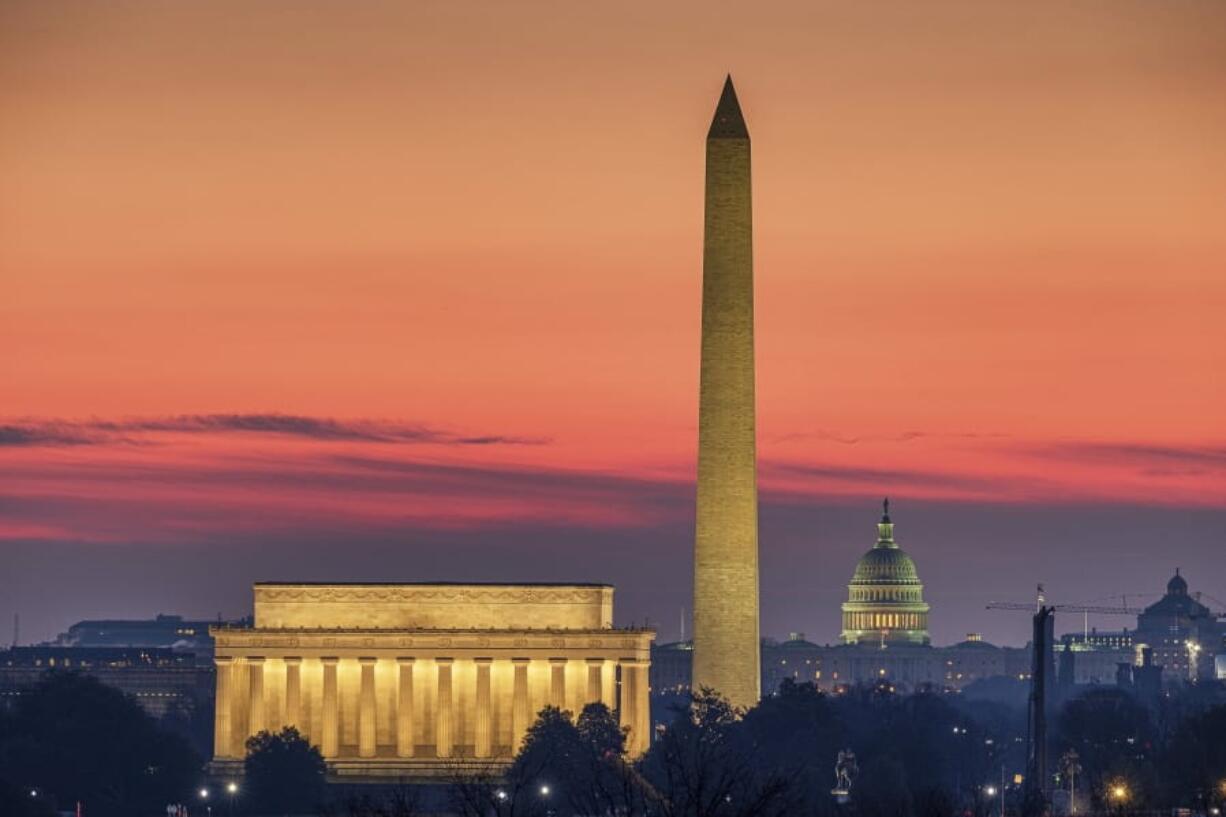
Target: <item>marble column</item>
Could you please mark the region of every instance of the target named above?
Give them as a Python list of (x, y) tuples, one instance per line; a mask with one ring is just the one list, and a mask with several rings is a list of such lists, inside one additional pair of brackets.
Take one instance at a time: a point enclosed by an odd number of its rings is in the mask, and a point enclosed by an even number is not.
[(650, 701), (651, 688), (650, 683), (650, 661), (640, 661), (634, 671), (636, 679), (635, 688), (636, 698), (635, 719), (631, 729), (639, 733), (639, 750), (644, 753), (650, 749), (653, 737)]
[(478, 758), (490, 758), (492, 747), (491, 701), (491, 669), (492, 659), (487, 657), (474, 658), (476, 669), (476, 695), (475, 704), (474, 755)]
[(635, 720), (637, 700), (635, 685), (637, 680), (634, 671), (636, 663), (633, 659), (622, 658), (618, 663), (620, 674), (619, 703), (618, 707), (619, 724), (623, 729), (630, 727), (626, 740), (627, 755), (633, 756), (637, 754), (637, 741), (639, 736), (633, 726)]
[(627, 754), (632, 758), (640, 755), (648, 749), (650, 744), (650, 710), (647, 671), (647, 663), (636, 659), (623, 659), (619, 662), (621, 667), (620, 726), (629, 728), (627, 743)]
[(398, 657), (397, 661), (399, 673), (396, 716), (397, 732), (397, 756), (404, 758), (413, 757), (415, 752), (414, 723), (413, 672), (415, 661), (414, 657)]
[(230, 757), (235, 756), (232, 728), (232, 690), (233, 658), (229, 656), (215, 656), (216, 672), (215, 727), (215, 756), (220, 757)]
[(248, 657), (246, 661), (248, 665), (249, 677), (249, 703), (248, 734), (252, 736), (267, 729), (265, 714), (266, 710), (264, 688), (264, 669), (265, 659), (261, 657)]
[(336, 758), (339, 753), (339, 728), (337, 667), (339, 659), (335, 657), (323, 657), (319, 660), (323, 666), (322, 712), (322, 734), (320, 742), (321, 753), (326, 758)]
[(528, 689), (528, 667), (530, 658), (512, 658), (513, 672), (512, 731), (512, 752), (518, 752), (529, 726), (530, 712)]
[(586, 662), (588, 671), (587, 682), (587, 693), (584, 703), (593, 703), (602, 701), (603, 690), (602, 677), (604, 658), (588, 658)]
[(554, 657), (549, 659), (551, 672), (550, 695), (550, 705), (561, 710), (566, 710), (566, 670), (568, 659), (561, 657)]
[(302, 717), (301, 704), (301, 657), (285, 657), (286, 678), (284, 702), (284, 712), (283, 721), (286, 726), (292, 726), (298, 729), (301, 734), (306, 732)]
[(436, 658), (437, 672), (436, 739), (436, 757), (447, 758), (451, 757), (453, 748), (453, 719), (452, 658)]
[(375, 673), (376, 657), (359, 657), (360, 673), (360, 690), (358, 728), (359, 736), (359, 756), (363, 758), (371, 758), (376, 756), (376, 706)]

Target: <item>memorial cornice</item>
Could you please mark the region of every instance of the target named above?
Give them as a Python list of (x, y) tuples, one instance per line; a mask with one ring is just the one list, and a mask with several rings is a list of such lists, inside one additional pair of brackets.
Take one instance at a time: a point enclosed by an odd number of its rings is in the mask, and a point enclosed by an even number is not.
[(257, 600), (310, 603), (345, 602), (431, 602), (509, 604), (557, 604), (598, 603), (612, 596), (613, 587), (605, 585), (539, 585), (519, 586), (497, 585), (456, 585), (354, 584), (322, 585), (296, 584), (255, 584), (254, 593)]
[(582, 630), (482, 631), (462, 630), (326, 630), (228, 628), (209, 628), (218, 649), (239, 648), (328, 649), (335, 648), (352, 649), (369, 648), (385, 650), (405, 649), (452, 650), (505, 650), (520, 649), (543, 650), (616, 650), (649, 648), (655, 636), (654, 630), (639, 629), (627, 630), (604, 629)]

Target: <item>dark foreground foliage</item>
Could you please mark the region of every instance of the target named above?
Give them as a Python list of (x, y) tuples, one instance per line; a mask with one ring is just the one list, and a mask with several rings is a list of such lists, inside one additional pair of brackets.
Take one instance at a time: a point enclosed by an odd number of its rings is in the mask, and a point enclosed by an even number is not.
[[(1007, 814), (1042, 813), (1048, 804), (1026, 800), (1028, 788), (1015, 785), (1012, 776), (1025, 768), (1025, 712), (1006, 703), (928, 691), (903, 696), (884, 684), (824, 694), (810, 684), (786, 683), (749, 712), (739, 712), (708, 691), (677, 705), (646, 756), (631, 763), (615, 715), (600, 704), (587, 707), (576, 720), (567, 712), (546, 708), (531, 729), (510, 773), (502, 778), (458, 777), (451, 786), (452, 809), (466, 817), (576, 817), (580, 815), (621, 815), (625, 817), (777, 817), (796, 815), (863, 817), (988, 817), (999, 813), (1003, 790)], [(1072, 749), (1079, 754), (1078, 803), (1117, 813), (1182, 806), (1206, 810), (1226, 797), (1226, 690), (1205, 685), (1198, 689), (1183, 689), (1147, 706), (1115, 687), (1093, 688), (1063, 703), (1051, 725), (1053, 774), (1061, 772), (1060, 758)], [(853, 749), (860, 761), (849, 804), (838, 806), (832, 795), (835, 758), (842, 749)], [(1112, 799), (1109, 792), (1122, 783), (1128, 791), (1125, 803)], [(1053, 779), (1055, 788), (1067, 787), (1068, 777)]]
[(163, 730), (133, 699), (87, 675), (53, 670), (18, 697), (10, 712), (0, 714), (0, 814), (45, 814), (54, 809), (72, 811), (78, 802), (85, 804), (91, 817), (163, 813), (167, 803), (179, 801), (196, 783), (202, 761), (184, 738)]
[(262, 731), (246, 741), (247, 754), (244, 764), (245, 808), (256, 814), (270, 813), (310, 813), (324, 804), (326, 788), (326, 764), (319, 750), (313, 746), (293, 727), (287, 727), (276, 733)]

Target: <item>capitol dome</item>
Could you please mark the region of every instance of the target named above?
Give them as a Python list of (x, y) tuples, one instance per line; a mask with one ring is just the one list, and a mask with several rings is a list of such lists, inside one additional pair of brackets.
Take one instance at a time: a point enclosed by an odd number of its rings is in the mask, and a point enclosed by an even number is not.
[(929, 605), (923, 601), (923, 588), (913, 559), (894, 542), (892, 522), (889, 515), (889, 499), (884, 501), (884, 512), (878, 527), (878, 541), (858, 562), (849, 586), (848, 601), (842, 605), (843, 621), (842, 641), (847, 644), (876, 643), (882, 646), (902, 644), (925, 645), (929, 643), (928, 622)]
[(918, 584), (919, 580), (915, 564), (911, 557), (895, 545), (891, 547), (875, 547), (864, 555), (858, 563), (851, 582), (852, 585), (900, 584)]

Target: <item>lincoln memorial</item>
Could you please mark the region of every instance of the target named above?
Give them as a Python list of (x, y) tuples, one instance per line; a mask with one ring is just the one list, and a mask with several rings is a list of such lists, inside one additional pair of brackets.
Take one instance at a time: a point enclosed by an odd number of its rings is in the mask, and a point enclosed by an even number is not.
[(214, 626), (217, 671), (214, 769), (219, 772), (239, 772), (248, 736), (292, 725), (322, 751), (332, 776), (349, 779), (439, 775), (461, 766), (498, 766), (512, 758), (537, 713), (548, 704), (577, 714), (588, 702), (603, 701), (629, 730), (627, 744), (631, 757), (646, 751), (650, 737), (648, 670), (654, 630), (613, 628), (613, 587), (587, 584), (325, 584), (258, 583), (254, 587), (253, 627)]

